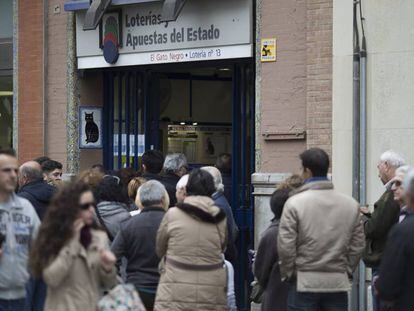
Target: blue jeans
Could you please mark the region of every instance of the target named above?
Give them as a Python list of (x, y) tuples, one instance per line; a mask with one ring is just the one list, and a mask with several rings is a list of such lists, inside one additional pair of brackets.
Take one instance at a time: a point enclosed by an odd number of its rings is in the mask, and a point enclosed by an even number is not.
[(297, 292), (296, 288), (296, 284), (291, 284), (289, 288), (288, 299), (288, 311), (348, 311), (348, 297), (347, 292), (325, 293), (317, 293), (301, 292)]
[(25, 299), (24, 298), (22, 299), (6, 300), (0, 299), (0, 311), (22, 311), (24, 308)]

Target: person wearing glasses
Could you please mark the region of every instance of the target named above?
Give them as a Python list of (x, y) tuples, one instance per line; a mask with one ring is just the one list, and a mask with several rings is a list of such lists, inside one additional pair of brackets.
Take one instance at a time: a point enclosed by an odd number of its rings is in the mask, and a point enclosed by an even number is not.
[(407, 216), (407, 215), (411, 213), (407, 206), (407, 200), (404, 189), (403, 184), (404, 177), (405, 177), (408, 171), (412, 169), (412, 167), (408, 165), (407, 165), (400, 167), (396, 170), (395, 175), (391, 182), (391, 191), (393, 192), (394, 196), (394, 200), (398, 202), (400, 206), (400, 214), (399, 221), (397, 222), (401, 223)]
[(42, 277), (48, 287), (44, 311), (61, 310), (96, 310), (101, 288), (111, 289), (116, 283), (115, 255), (109, 250), (109, 243), (106, 233), (100, 230), (94, 221), (94, 210), (96, 205), (93, 195), (88, 186), (82, 183), (73, 183), (63, 187), (53, 200), (46, 214), (32, 249), (30, 259), (31, 271), (36, 278)]
[(28, 254), (31, 243), (37, 233), (40, 223), (37, 213), (31, 203), (27, 200), (14, 194), (17, 185), (18, 169), (18, 163), (13, 151), (0, 150), (0, 310), (5, 310), (18, 311), (23, 310), (26, 294), (25, 287), (26, 283), (29, 279), (29, 274), (27, 270)]

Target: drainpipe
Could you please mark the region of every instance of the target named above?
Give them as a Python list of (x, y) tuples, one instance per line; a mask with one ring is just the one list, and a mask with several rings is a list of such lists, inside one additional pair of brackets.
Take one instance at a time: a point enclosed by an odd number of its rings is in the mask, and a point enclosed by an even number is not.
[[(355, 200), (359, 201), (360, 197), (360, 145), (360, 79), (360, 55), (359, 34), (357, 22), (357, 8), (358, 2), (355, 1), (353, 5), (353, 26), (354, 30), (353, 67), (353, 152), (353, 157), (352, 192)], [(358, 288), (360, 287), (359, 278), (359, 268), (354, 275), (355, 282), (353, 282), (351, 299), (351, 310), (359, 310), (359, 292)]]
[[(367, 190), (366, 179), (366, 171), (367, 149), (367, 113), (366, 90), (366, 75), (367, 61), (366, 42), (364, 32), (363, 33), (362, 40), (362, 44), (360, 54), (360, 203), (362, 207), (367, 204), (366, 194)], [(359, 287), (360, 295), (360, 311), (366, 310), (366, 290), (365, 288), (366, 272), (365, 266), (363, 262), (361, 262), (360, 267), (360, 271), (359, 275), (360, 279), (360, 289)]]
[(67, 72), (67, 98), (68, 96), (66, 125), (67, 131), (67, 174), (72, 177), (79, 172), (79, 165), (80, 153), (78, 145), (79, 136), (78, 127), (78, 101), (76, 96), (78, 89), (78, 81), (76, 69), (76, 43), (75, 12), (68, 12), (67, 35), (67, 65), (68, 63)]

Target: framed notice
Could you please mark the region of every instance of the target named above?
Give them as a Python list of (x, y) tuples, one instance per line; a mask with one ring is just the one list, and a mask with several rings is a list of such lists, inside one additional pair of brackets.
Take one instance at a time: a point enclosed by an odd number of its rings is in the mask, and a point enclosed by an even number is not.
[(261, 39), (261, 61), (264, 62), (275, 62), (276, 60), (276, 38), (269, 38), (265, 39)]
[(98, 107), (79, 107), (79, 148), (84, 149), (102, 149), (102, 108)]

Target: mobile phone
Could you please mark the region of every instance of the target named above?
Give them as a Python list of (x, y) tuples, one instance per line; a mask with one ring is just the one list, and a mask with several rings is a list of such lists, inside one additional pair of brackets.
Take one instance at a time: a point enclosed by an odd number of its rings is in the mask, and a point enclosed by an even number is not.
[(6, 238), (6, 236), (4, 234), (0, 233), (0, 247), (1, 249)]

